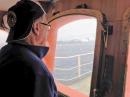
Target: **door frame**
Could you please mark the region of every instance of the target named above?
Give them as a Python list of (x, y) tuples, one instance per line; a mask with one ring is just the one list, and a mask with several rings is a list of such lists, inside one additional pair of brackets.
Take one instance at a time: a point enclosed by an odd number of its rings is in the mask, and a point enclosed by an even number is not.
[[(100, 62), (98, 61), (100, 61), (100, 57), (99, 57), (101, 53), (101, 44), (102, 38), (101, 40), (102, 36), (101, 38), (102, 35), (101, 35), (104, 30), (103, 26), (102, 25), (103, 21), (103, 17), (101, 12), (96, 10), (88, 9), (69, 9), (71, 10), (67, 10), (59, 13), (55, 15), (49, 19), (49, 23), (52, 25), (55, 25), (52, 28), (51, 32), (48, 38), (48, 43), (50, 44), (50, 48), (54, 48), (52, 49), (50, 49), (50, 50), (45, 59), (45, 60), (49, 58), (47, 57), (50, 57), (53, 52), (52, 60), (53, 59), (54, 61), (54, 58), (55, 54), (54, 54), (56, 46), (56, 45), (57, 29), (63, 25), (62, 22), (58, 23), (55, 23), (56, 20), (62, 17), (72, 15), (82, 15), (95, 17), (97, 20), (97, 25), (96, 36), (95, 47), (94, 54), (93, 69), (91, 83), (91, 88), (90, 93), (91, 97), (93, 97), (93, 90), (96, 88), (98, 80), (97, 77), (98, 77), (99, 67)], [(52, 65), (54, 65), (54, 62), (52, 62)]]

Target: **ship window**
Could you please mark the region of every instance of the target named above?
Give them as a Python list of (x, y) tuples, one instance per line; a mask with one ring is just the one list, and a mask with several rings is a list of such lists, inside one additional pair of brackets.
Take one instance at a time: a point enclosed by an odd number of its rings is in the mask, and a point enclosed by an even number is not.
[(88, 17), (90, 18), (76, 20), (72, 22), (66, 24), (59, 28), (57, 34), (57, 35), (56, 54), (55, 59), (54, 75), (55, 79), (59, 81), (63, 84), (71, 88), (77, 89), (79, 91), (85, 94), (85, 95), (89, 95), (90, 89), (91, 81), (93, 66), (94, 52), (96, 35), (97, 23), (97, 19), (93, 17)]

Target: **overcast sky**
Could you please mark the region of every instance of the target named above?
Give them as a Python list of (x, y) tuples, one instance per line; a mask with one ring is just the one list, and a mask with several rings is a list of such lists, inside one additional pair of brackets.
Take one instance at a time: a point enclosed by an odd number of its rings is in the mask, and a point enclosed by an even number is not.
[(89, 19), (85, 19), (77, 20), (73, 22), (69, 23), (65, 25), (60, 28), (59, 27), (57, 40), (60, 41), (68, 41), (77, 39), (79, 40), (86, 41), (89, 37), (90, 41), (91, 39), (95, 39), (96, 34), (97, 22), (96, 18), (93, 18)]

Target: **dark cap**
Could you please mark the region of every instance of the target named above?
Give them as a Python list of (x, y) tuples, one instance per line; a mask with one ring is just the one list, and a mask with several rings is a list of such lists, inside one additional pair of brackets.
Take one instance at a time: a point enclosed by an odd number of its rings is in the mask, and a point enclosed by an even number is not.
[(44, 12), (40, 6), (34, 2), (29, 0), (22, 0), (18, 2), (15, 5), (8, 9), (8, 13), (7, 20), (9, 27), (10, 25), (10, 30), (9, 35), (7, 41), (8, 42), (13, 40), (17, 40), (25, 38), (29, 33), (31, 29), (34, 19), (35, 20), (41, 17), (44, 13)]

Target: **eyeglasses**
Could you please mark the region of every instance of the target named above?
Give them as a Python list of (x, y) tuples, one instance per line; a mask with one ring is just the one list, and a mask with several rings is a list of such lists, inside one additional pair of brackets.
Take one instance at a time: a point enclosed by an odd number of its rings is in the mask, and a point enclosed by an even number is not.
[(49, 23), (42, 23), (41, 21), (41, 24), (49, 27), (50, 30), (51, 26)]

